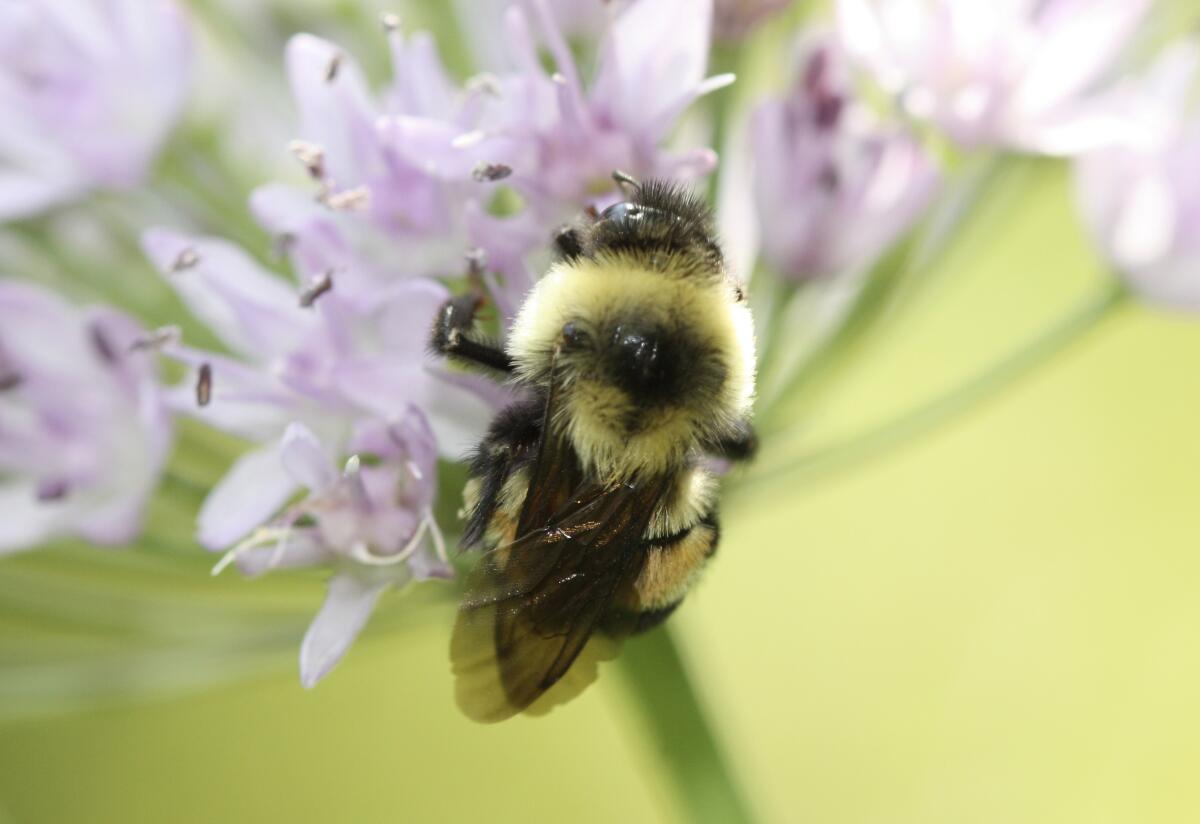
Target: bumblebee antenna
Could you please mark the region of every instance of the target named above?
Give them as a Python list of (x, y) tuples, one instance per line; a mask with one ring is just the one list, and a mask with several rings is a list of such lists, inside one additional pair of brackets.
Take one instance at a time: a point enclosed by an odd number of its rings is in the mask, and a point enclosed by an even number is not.
[(627, 198), (631, 198), (640, 191), (641, 185), (636, 179), (627, 173), (620, 170), (614, 170), (612, 177)]

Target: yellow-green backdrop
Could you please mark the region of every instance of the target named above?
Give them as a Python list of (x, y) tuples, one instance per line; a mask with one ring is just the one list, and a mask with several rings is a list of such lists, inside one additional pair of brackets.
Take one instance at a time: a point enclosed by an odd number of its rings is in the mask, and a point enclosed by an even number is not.
[[(899, 446), (830, 468), (731, 492), (724, 510), (724, 545), (709, 574), (674, 621), (700, 691), (756, 814), (773, 822), (1047, 822), (1179, 822), (1200, 820), (1200, 648), (1200, 526), (1196, 501), (1200, 454), (1200, 322), (1131, 304), (1003, 392)], [(0, 821), (22, 822), (629, 821), (681, 820), (663, 773), (614, 672), (576, 702), (542, 719), (476, 727), (456, 714), (446, 656), (450, 607), (422, 605), (407, 618), (401, 597), (387, 626), (370, 633), (316, 690), (303, 691), (288, 660), (206, 691), (4, 720), (0, 726)], [(852, 370), (829, 385), (792, 448), (828, 443), (935, 395), (1053, 322), (1104, 280), (1075, 217), (1068, 170), (1047, 161), (1002, 166), (1001, 180), (919, 295), (865, 347)], [(259, 583), (232, 580), (218, 585), (251, 600)]]

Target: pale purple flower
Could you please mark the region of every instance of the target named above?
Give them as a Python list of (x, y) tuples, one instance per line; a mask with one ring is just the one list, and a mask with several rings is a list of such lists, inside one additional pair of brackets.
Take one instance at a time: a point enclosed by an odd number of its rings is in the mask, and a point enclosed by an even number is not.
[(1150, 4), (1148, 0), (838, 0), (840, 33), (846, 48), (901, 105), (911, 117), (932, 122), (956, 142), (967, 147), (992, 146), (1053, 155), (1069, 155), (1111, 141), (1132, 128), (1116, 116), (1105, 95), (1098, 90), (1135, 33)]
[(429, 417), (442, 451), (457, 458), (478, 436), (496, 405), (466, 387), (466, 378), (444, 372), (426, 357), (427, 333), (434, 314), (449, 293), (440, 283), (418, 278), (400, 280), (366, 300), (343, 294), (337, 273), (298, 288), (262, 268), (234, 245), (155, 229), (143, 239), (146, 252), (196, 316), (207, 323), (234, 355), (205, 352), (170, 343), (164, 351), (193, 368), (192, 377), (171, 394), (172, 405), (215, 427), (262, 445), (244, 454), (206, 499), (199, 516), (198, 539), (207, 549), (224, 550), (270, 519), (302, 484), (284, 464), (277, 445), (284, 432), (295, 423), (302, 423), (336, 454), (344, 453), (364, 419), (377, 418), (389, 423), (414, 407)]
[[(428, 34), (407, 35), (394, 18), (383, 19), (392, 51), (393, 82), (379, 94), (373, 95), (355, 61), (336, 45), (309, 35), (296, 36), (288, 46), (288, 69), (301, 120), (293, 151), (313, 178), (315, 191), (273, 184), (256, 192), (251, 204), (258, 219), (284, 241), (294, 263), (307, 276), (340, 270), (343, 293), (363, 296), (405, 277), (456, 277), (464, 272), (463, 253), (478, 249), (486, 263), (484, 276), (503, 315), (510, 316), (546, 259), (545, 251), (556, 227), (599, 200), (615, 196), (611, 173), (618, 168), (640, 176), (687, 177), (711, 171), (716, 156), (705, 148), (672, 155), (661, 148), (680, 115), (697, 97), (732, 80), (729, 76), (704, 80), (711, 6), (678, 0), (633, 3), (615, 16), (599, 47), (599, 69), (586, 91), (553, 11), (543, 0), (531, 0), (503, 15), (509, 53), (505, 67), (473, 78), (461, 88), (449, 80)], [(489, 214), (489, 204), (503, 185), (520, 193), (525, 206), (504, 218)], [(530, 21), (531, 16), (558, 65), (557, 74), (543, 70)]]
[(0, 221), (34, 214), (97, 187), (128, 188), (140, 183), (182, 109), (187, 89), (190, 60), (190, 34), (181, 11), (169, 0), (8, 0), (0, 5), (0, 198)]
[(453, 276), (464, 272), (463, 254), (467, 249), (483, 248), (491, 267), (513, 278), (525, 277), (521, 257), (534, 243), (546, 243), (518, 219), (502, 220), (487, 214), (486, 203), (495, 193), (494, 183), (476, 173), (490, 163), (503, 164), (509, 153), (507, 140), (481, 137), (477, 129), (490, 92), (480, 84), (461, 90), (449, 80), (429, 34), (406, 35), (394, 20), (387, 23), (395, 79), (379, 96), (373, 95), (358, 65), (343, 49), (309, 34), (295, 36), (287, 47), (288, 74), (301, 119), (292, 151), (314, 179), (315, 192), (277, 183), (256, 190), (251, 205), (260, 222), (284, 240), (298, 267), (311, 276), (330, 269), (343, 270), (343, 291), (365, 295), (405, 277)]
[[(673, 153), (662, 146), (685, 111), (699, 98), (734, 81), (731, 74), (705, 78), (712, 14), (711, 0), (635, 0), (616, 15), (599, 46), (598, 66), (591, 82), (586, 85), (557, 23), (545, 3), (533, 0), (528, 14), (517, 4), (507, 11), (505, 36), (511, 50), (512, 71), (499, 76), (499, 89), (492, 122), (483, 129), (483, 135), (509, 137), (516, 152), (508, 164), (513, 170), (510, 182), (550, 224), (574, 216), (581, 208), (615, 196), (611, 175), (616, 168), (637, 176), (688, 180), (709, 173), (716, 165), (716, 154), (708, 147)], [(540, 62), (535, 29), (546, 43), (557, 71), (547, 74)]]
[(300, 422), (289, 425), (278, 447), (279, 460), (292, 480), (309, 493), (303, 500), (290, 506), (226, 555), (225, 562), (235, 561), (242, 573), (253, 576), (278, 568), (322, 567), (332, 569), (326, 600), (306, 634), (300, 653), (301, 683), (310, 688), (340, 660), (359, 633), (383, 591), (415, 581), (452, 577), (444, 542), (431, 510), (435, 492), (436, 444), (422, 413), (412, 407), (390, 422), (367, 418), (356, 425), (344, 448), (351, 456), (340, 471), (335, 461), (343, 450), (331, 448)]
[(1091, 152), (1079, 158), (1076, 165), (1076, 196), (1093, 237), (1117, 272), (1139, 293), (1156, 302), (1193, 310), (1200, 310), (1200, 110), (1193, 104), (1200, 81), (1200, 45), (1190, 41), (1166, 51), (1144, 76), (1129, 80), (1117, 91), (1125, 115), (1143, 126), (1144, 139)]
[[(511, 68), (510, 55), (503, 37), (496, 34), (503, 31), (503, 18), (509, 7), (517, 5), (529, 10), (535, 0), (453, 0), (456, 17), (467, 40), (473, 60), (480, 69), (491, 71), (504, 71)], [(546, 0), (560, 31), (574, 42), (592, 44), (600, 37), (612, 20), (632, 0)]]
[(132, 540), (140, 531), (144, 506), (156, 484), (171, 442), (171, 422), (156, 384), (153, 359), (133, 349), (143, 333), (132, 319), (109, 307), (78, 309), (39, 287), (10, 280), (0, 283), (0, 514), (0, 553), (28, 548), (54, 538), (73, 535), (97, 544), (119, 544)]
[(793, 0), (714, 0), (713, 32), (715, 40), (725, 42), (735, 42), (743, 39), (772, 16), (781, 12), (792, 4)]
[(763, 260), (779, 277), (802, 279), (861, 271), (877, 258), (922, 215), (937, 190), (939, 175), (936, 167), (913, 136), (900, 127), (879, 125), (854, 97), (844, 56), (832, 38), (820, 31), (805, 37), (798, 46), (794, 84), (785, 98), (764, 103), (753, 113), (750, 140), (755, 198)]

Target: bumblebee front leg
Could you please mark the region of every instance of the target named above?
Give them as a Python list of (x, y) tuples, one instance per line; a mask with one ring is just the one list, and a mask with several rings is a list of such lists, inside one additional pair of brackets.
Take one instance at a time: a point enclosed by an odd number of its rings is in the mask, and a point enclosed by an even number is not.
[(514, 367), (511, 358), (499, 347), (492, 343), (475, 337), (475, 317), (484, 300), (479, 295), (469, 293), (449, 299), (439, 310), (433, 325), (430, 341), (431, 349), (437, 353), (471, 366), (483, 367), (505, 373), (511, 373)]

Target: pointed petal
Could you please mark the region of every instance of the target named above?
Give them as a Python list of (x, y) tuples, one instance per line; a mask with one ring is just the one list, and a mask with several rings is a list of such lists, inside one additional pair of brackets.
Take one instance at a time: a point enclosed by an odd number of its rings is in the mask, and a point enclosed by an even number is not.
[(620, 124), (634, 133), (641, 131), (643, 124), (654, 121), (659, 114), (693, 91), (703, 78), (708, 52), (712, 9), (711, 3), (692, 0), (660, 0), (654, 3), (638, 2), (627, 8), (614, 22), (601, 47), (601, 56), (592, 96), (594, 104), (610, 111)]
[(5, 514), (0, 520), (0, 555), (31, 548), (53, 537), (64, 520), (64, 510), (61, 504), (47, 504), (38, 502), (35, 481), (21, 481), (0, 485), (0, 511)]
[(323, 449), (319, 440), (307, 426), (294, 421), (287, 428), (283, 436), (280, 447), (280, 456), (284, 467), (292, 479), (312, 492), (319, 493), (329, 488), (337, 482), (338, 474), (330, 458)]
[(350, 187), (368, 182), (380, 161), (376, 147), (374, 125), (376, 114), (367, 83), (359, 66), (335, 44), (308, 34), (298, 34), (289, 41), (286, 54), (288, 75), (294, 97), (301, 114), (301, 138), (314, 143), (324, 149), (327, 171), (341, 187)]
[(151, 229), (143, 235), (142, 247), (171, 286), (176, 289), (194, 314), (209, 325), (230, 347), (251, 358), (260, 361), (293, 348), (307, 335), (315, 323), (314, 317), (298, 306), (298, 292), (283, 280), (263, 269), (240, 248), (222, 240), (188, 236), (163, 229)]
[(331, 577), (325, 601), (306, 633), (300, 652), (300, 676), (303, 687), (311, 688), (341, 660), (365, 624), (380, 594), (390, 585), (391, 581), (367, 582), (349, 573), (340, 573)]
[(296, 481), (285, 471), (277, 446), (271, 445), (247, 453), (238, 459), (233, 466), (206, 498), (198, 517), (198, 541), (209, 550), (225, 549), (265, 522), (281, 508), (296, 488)]

